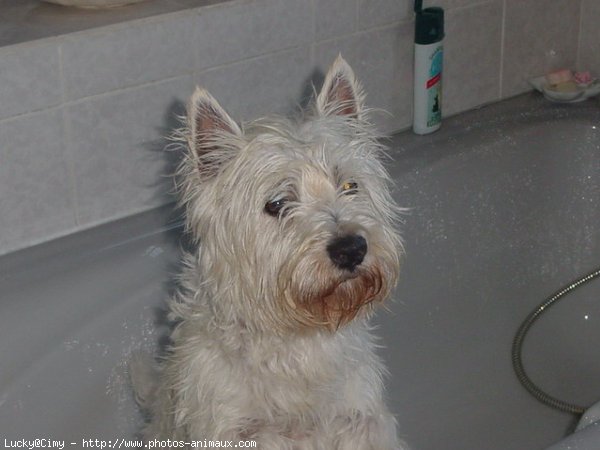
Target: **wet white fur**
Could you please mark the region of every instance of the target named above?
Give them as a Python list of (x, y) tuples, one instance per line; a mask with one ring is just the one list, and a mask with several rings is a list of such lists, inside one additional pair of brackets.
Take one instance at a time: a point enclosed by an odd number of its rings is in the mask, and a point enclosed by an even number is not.
[[(363, 264), (385, 266), (385, 297), (396, 281), (401, 246), (395, 228), (398, 210), (389, 193), (389, 179), (381, 163), (382, 149), (365, 115), (361, 90), (349, 66), (339, 57), (328, 73), (321, 93), (316, 99), (314, 111), (299, 123), (283, 119), (262, 120), (239, 127), (207, 92), (198, 88), (189, 103), (186, 138), (189, 150), (180, 171), (179, 186), (188, 230), (198, 244), (198, 250), (186, 256), (178, 294), (170, 303), (170, 318), (175, 324), (168, 353), (154, 369), (138, 359), (132, 365), (133, 380), (140, 403), (151, 417), (142, 435), (147, 439), (205, 440), (256, 440), (260, 450), (395, 450), (406, 448), (398, 441), (395, 421), (382, 400), (384, 367), (375, 351), (376, 345), (368, 321), (371, 305), (365, 306), (354, 320), (337, 328), (303, 322), (297, 300), (289, 292), (314, 290), (314, 285), (346, 276), (329, 261), (325, 247), (336, 236), (353, 233), (365, 236), (369, 248)], [(267, 201), (289, 196), (288, 213), (279, 218), (269, 216), (264, 210)], [(216, 126), (199, 137), (197, 116), (208, 113)], [(351, 196), (341, 188), (349, 180), (359, 186)], [(336, 83), (345, 83), (346, 92), (336, 96)]]

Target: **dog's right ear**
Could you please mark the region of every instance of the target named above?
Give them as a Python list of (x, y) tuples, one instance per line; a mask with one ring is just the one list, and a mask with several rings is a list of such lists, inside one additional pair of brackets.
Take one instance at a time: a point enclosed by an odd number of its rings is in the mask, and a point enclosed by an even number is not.
[(323, 116), (345, 116), (359, 119), (362, 115), (364, 98), (362, 88), (349, 64), (344, 60), (340, 53), (326, 75), (321, 91), (317, 97), (316, 101), (317, 111)]
[[(240, 128), (237, 124), (208, 92), (204, 89), (197, 87), (188, 104), (187, 111), (187, 123), (190, 134), (189, 139), (190, 148), (201, 161), (204, 157), (213, 152), (230, 149), (231, 142), (236, 140), (242, 136), (242, 132)], [(209, 160), (214, 159), (209, 157)]]

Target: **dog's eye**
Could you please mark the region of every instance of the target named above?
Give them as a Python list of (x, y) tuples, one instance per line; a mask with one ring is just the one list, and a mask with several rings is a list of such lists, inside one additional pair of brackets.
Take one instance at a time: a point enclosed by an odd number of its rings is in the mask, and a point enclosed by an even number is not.
[(345, 182), (342, 186), (342, 192), (347, 195), (350, 195), (355, 194), (358, 188), (358, 184), (355, 182)]
[(265, 212), (270, 215), (274, 217), (279, 216), (285, 206), (289, 202), (288, 198), (283, 197), (278, 199), (267, 202), (265, 206)]

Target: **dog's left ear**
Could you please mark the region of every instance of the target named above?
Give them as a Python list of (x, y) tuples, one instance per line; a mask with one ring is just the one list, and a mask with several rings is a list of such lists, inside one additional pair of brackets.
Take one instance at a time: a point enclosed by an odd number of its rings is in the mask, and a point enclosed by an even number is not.
[(360, 84), (357, 80), (352, 69), (339, 54), (326, 75), (324, 83), (320, 93), (317, 98), (316, 103), (318, 112), (323, 116), (348, 116), (354, 118), (361, 118), (361, 114), (363, 109), (363, 100), (364, 96)]

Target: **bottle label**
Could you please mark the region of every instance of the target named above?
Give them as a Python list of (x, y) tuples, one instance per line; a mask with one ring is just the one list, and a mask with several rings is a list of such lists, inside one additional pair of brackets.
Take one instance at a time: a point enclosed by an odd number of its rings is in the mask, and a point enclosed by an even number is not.
[(428, 107), (427, 112), (427, 126), (429, 127), (437, 125), (441, 122), (441, 113), (442, 107), (441, 103), (442, 93), (442, 77), (443, 55), (443, 49), (441, 45), (431, 56), (431, 61), (429, 78), (426, 84), (427, 90)]

